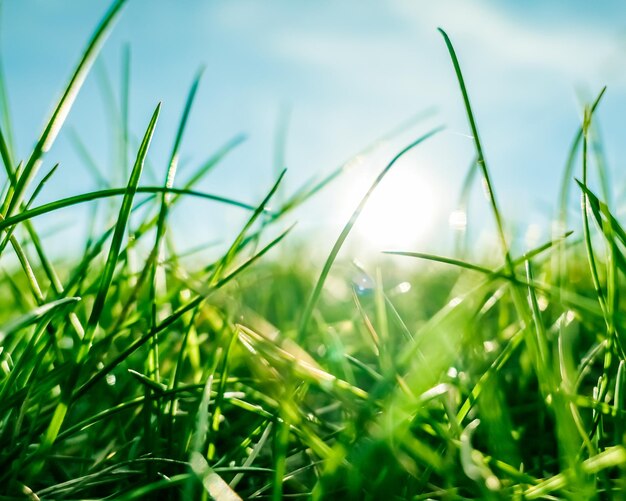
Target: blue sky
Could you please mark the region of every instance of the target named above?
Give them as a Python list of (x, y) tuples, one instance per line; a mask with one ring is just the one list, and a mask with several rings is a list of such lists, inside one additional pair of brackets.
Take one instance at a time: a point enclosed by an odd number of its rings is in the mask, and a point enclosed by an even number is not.
[[(591, 100), (604, 84), (609, 86), (599, 116), (617, 192), (625, 180), (620, 176), (626, 97), (626, 8), (622, 2), (550, 1), (472, 1), (296, 1), (130, 0), (105, 47), (95, 73), (89, 77), (66, 125), (77, 130), (104, 170), (111, 168), (110, 133), (96, 75), (105, 67), (115, 88), (119, 88), (121, 56), (125, 43), (131, 47), (131, 129), (140, 136), (156, 103), (163, 100), (163, 111), (150, 157), (160, 183), (180, 112), (192, 77), (202, 63), (207, 67), (183, 147), (181, 177), (235, 134), (247, 133), (248, 141), (208, 178), (201, 189), (253, 202), (260, 200), (274, 179), (273, 150), (277, 118), (281, 109), (290, 108), (286, 161), (288, 189), (294, 189), (310, 177), (328, 172), (419, 111), (435, 107), (436, 114), (385, 144), (297, 215), (299, 236), (316, 234), (321, 252), (328, 248), (370, 179), (398, 149), (433, 126), (444, 123), (446, 130), (407, 157), (380, 187), (379, 218), (365, 216), (352, 244), (368, 233), (367, 246), (376, 250), (390, 247), (431, 252), (449, 250), (448, 215), (455, 207), (462, 180), (474, 152), (452, 66), (437, 27), (442, 26), (452, 38), (460, 58), (500, 202), (510, 230), (522, 238), (534, 224), (547, 235), (567, 149), (580, 120), (580, 98)], [(88, 37), (109, 3), (59, 0), (4, 0), (0, 35), (18, 152), (25, 157), (77, 60)], [(178, 233), (189, 244), (225, 238), (234, 232), (243, 215), (219, 207), (186, 203), (174, 216)], [(45, 163), (62, 165), (41, 201), (94, 189), (94, 184), (63, 133)], [(491, 226), (485, 201), (477, 185), (469, 215), (469, 229), (479, 242), (488, 242)], [(415, 233), (415, 240), (394, 239), (384, 227), (400, 235)], [(393, 205), (401, 199), (420, 198), (423, 204)], [(63, 224), (77, 219), (76, 213), (67, 213)]]

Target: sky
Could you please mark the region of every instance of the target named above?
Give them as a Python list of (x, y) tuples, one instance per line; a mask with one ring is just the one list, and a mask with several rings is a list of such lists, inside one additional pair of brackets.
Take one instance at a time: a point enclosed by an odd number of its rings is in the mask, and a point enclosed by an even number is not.
[[(232, 137), (242, 133), (248, 138), (200, 185), (202, 190), (258, 204), (276, 177), (276, 137), (281, 123), (287, 123), (284, 162), (287, 171), (284, 188), (287, 195), (311, 178), (329, 173), (368, 147), (371, 152), (351, 161), (351, 169), (290, 219), (298, 222), (293, 239), (312, 239), (316, 252), (326, 253), (375, 175), (404, 145), (441, 124), (446, 128), (404, 157), (383, 181), (356, 226), (348, 245), (358, 253), (398, 250), (451, 253), (450, 214), (457, 208), (462, 182), (475, 152), (451, 61), (437, 26), (447, 30), (459, 56), (496, 192), (509, 231), (521, 251), (548, 237), (568, 147), (581, 121), (581, 107), (608, 86), (597, 116), (612, 175), (618, 213), (625, 179), (622, 174), (626, 90), (626, 6), (621, 1), (472, 1), (266, 0), (129, 0), (68, 118), (65, 128), (46, 158), (42, 174), (58, 161), (61, 166), (40, 197), (41, 203), (97, 188), (71, 142), (69, 131), (77, 133), (114, 185), (122, 184), (111, 145), (110, 109), (102, 95), (103, 81), (108, 80), (118, 101), (124, 50), (130, 49), (130, 127), (140, 138), (158, 101), (164, 103), (149, 158), (155, 177), (146, 174), (143, 184), (161, 184), (177, 124), (192, 78), (202, 65), (205, 69), (181, 152), (181, 179)], [(107, 9), (109, 1), (3, 0), (0, 39), (18, 159), (26, 157), (97, 23)], [(246, 217), (241, 211), (196, 201), (183, 203), (173, 216), (173, 231), (184, 247), (229, 239)], [(493, 233), (492, 218), (478, 181), (472, 192), (467, 227), (477, 250), (490, 244)], [(65, 226), (63, 246), (84, 227), (87, 212), (72, 210), (37, 223), (45, 229)], [(389, 139), (378, 140), (421, 113), (425, 117)], [(572, 215), (576, 215), (576, 196), (572, 197)]]

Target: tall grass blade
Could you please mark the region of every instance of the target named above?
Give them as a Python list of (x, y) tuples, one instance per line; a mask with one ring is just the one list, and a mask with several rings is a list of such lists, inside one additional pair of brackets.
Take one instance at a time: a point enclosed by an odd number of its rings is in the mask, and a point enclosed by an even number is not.
[(437, 128), (427, 133), (411, 143), (399, 152), (386, 166), (379, 174), (361, 200), (343, 229), (335, 243), (325, 263), (311, 295), (304, 309), (302, 314), (298, 331), (298, 338), (302, 339), (305, 335), (313, 312), (321, 295), (326, 279), (335, 260), (340, 250), (369, 199), (376, 188), (395, 163), (406, 153), (424, 141), (442, 130), (442, 128)]
[(193, 310), (199, 306), (213, 293), (230, 282), (264, 255), (277, 245), (285, 238), (292, 228), (288, 228), (254, 255), (245, 261), (234, 270), (217, 282), (213, 287), (205, 289), (202, 294), (182, 306), (157, 325), (154, 329), (132, 343), (117, 356), (97, 372), (86, 382), (74, 392), (72, 399), (75, 400), (85, 395), (95, 384), (101, 380), (128, 357), (147, 342), (156, 334), (163, 332), (176, 322), (185, 314)]
[(454, 68), (462, 95), (475, 146), (477, 157), (477, 163), (485, 183), (486, 194), (491, 205), (497, 228), (498, 234), (509, 272), (513, 273), (513, 266), (505, 231), (502, 217), (499, 209), (489, 171), (486, 162), (476, 123), (470, 102), (469, 97), (456, 53), (452, 44), (444, 29), (438, 28), (443, 37), (449, 52)]
[(49, 302), (39, 306), (26, 314), (21, 316), (0, 328), (0, 343), (4, 342), (7, 336), (24, 328), (38, 321), (50, 312), (60, 307), (80, 301), (80, 298), (76, 297), (69, 297)]
[[(104, 190), (100, 190), (69, 197), (52, 202), (30, 209), (26, 210), (15, 215), (0, 221), (0, 230), (8, 229), (23, 221), (65, 208), (95, 200), (123, 195), (127, 192), (127, 188), (112, 188)], [(197, 191), (178, 188), (164, 188), (161, 186), (139, 186), (136, 191), (141, 194), (155, 194), (170, 193), (178, 196), (185, 195), (200, 198), (230, 205), (250, 211), (254, 211), (256, 207), (246, 203), (229, 198)]]
[(199, 453), (193, 453), (190, 461), (190, 465), (193, 471), (201, 482), (207, 493), (216, 501), (241, 501), (241, 499), (222, 478), (222, 477), (211, 468), (204, 457)]
[(57, 104), (23, 170), (16, 183), (15, 189), (4, 215), (9, 216), (13, 215), (17, 210), (24, 197), (26, 190), (38, 171), (44, 155), (50, 148), (54, 142), (82, 86), (87, 75), (115, 21), (126, 0), (116, 0), (112, 5), (94, 33), (61, 98)]
[(106, 297), (112, 281), (130, 214), (147, 153), (161, 108), (160, 103), (154, 111), (138, 153), (121, 206), (112, 240), (112, 242), (102, 275), (99, 287), (88, 322), (84, 341), (76, 361), (80, 362), (87, 354), (104, 308)]
[[(56, 408), (39, 450), (40, 454), (44, 452), (54, 443), (66, 416), (81, 367), (89, 352), (102, 313), (104, 309), (106, 299), (113, 277), (126, 229), (134, 198), (150, 143), (159, 114), (161, 106), (160, 103), (154, 111), (137, 156), (120, 210), (111, 245), (101, 278), (100, 283), (87, 324), (84, 337), (76, 356), (76, 362), (70, 379), (63, 389), (61, 399)], [(40, 463), (35, 466), (35, 471), (39, 471), (44, 464)]]

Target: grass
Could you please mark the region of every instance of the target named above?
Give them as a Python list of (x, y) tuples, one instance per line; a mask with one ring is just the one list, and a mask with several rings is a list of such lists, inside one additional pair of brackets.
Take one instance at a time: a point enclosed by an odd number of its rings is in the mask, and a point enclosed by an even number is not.
[[(622, 276), (626, 273), (626, 232), (613, 211), (602, 148), (594, 128), (594, 114), (605, 91), (587, 108), (569, 153), (561, 190), (557, 230), (550, 241), (518, 257), (511, 248), (458, 58), (443, 30), (477, 152), (463, 189), (465, 200), (474, 176), (482, 176), (498, 232), (502, 263), (475, 263), (458, 256), (436, 256), (400, 248), (370, 269), (336, 260), (371, 192), (400, 156), (438, 131), (426, 131), (387, 164), (345, 225), (321, 270), (303, 264), (303, 251), (284, 246), (290, 212), (343, 173), (345, 166), (289, 195), (283, 189), (282, 147), (287, 127), (279, 127), (275, 165), (277, 179), (256, 206), (201, 191), (196, 186), (243, 138), (234, 138), (181, 183), (175, 174), (201, 72), (193, 80), (160, 186), (141, 182), (159, 112), (157, 105), (135, 152), (127, 122), (130, 51), (125, 51), (121, 104), (107, 91), (119, 139), (120, 175), (128, 179), (123, 187), (111, 187), (75, 132), (71, 138), (101, 189), (38, 206), (37, 197), (51, 176), (62, 176), (63, 165), (38, 175), (90, 68), (125, 1), (118, 0), (101, 22), (34, 148), (22, 163), (13, 147), (6, 92), (0, 77), (0, 156), (6, 173), (0, 208), (0, 253), (17, 256), (16, 266), (3, 272), (0, 288), (0, 494), (3, 499), (377, 499), (555, 499), (622, 498), (626, 486), (624, 317), (621, 313)], [(176, 251), (169, 233), (171, 210), (183, 197), (235, 205), (250, 216), (228, 248), (212, 262), (190, 261)], [(32, 222), (38, 216), (105, 199), (108, 226), (95, 217), (82, 257), (61, 266), (50, 258)], [(581, 199), (581, 224), (569, 222), (567, 213), (573, 176)], [(601, 196), (588, 185), (589, 171), (596, 168), (603, 183)], [(404, 259), (423, 262), (419, 268), (403, 267)], [(279, 260), (271, 259), (277, 248), (284, 248)]]

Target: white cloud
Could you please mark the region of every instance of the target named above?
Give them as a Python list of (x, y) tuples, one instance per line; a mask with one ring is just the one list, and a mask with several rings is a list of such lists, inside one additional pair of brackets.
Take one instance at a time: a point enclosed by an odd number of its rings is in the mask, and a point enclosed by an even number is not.
[[(318, 68), (323, 71), (344, 73), (344, 66), (359, 67), (368, 62), (388, 61), (395, 63), (421, 64), (413, 58), (416, 54), (423, 58), (422, 64), (435, 53), (437, 40), (436, 27), (441, 26), (448, 32), (458, 51), (474, 58), (480, 57), (490, 64), (523, 71), (533, 69), (559, 75), (572, 84), (618, 77), (615, 68), (623, 66), (620, 50), (624, 45), (616, 28), (612, 30), (610, 21), (603, 27), (587, 23), (578, 16), (564, 16), (555, 23), (552, 18), (549, 23), (530, 17), (516, 17), (513, 11), (496, 4), (489, 4), (479, 1), (441, 0), (425, 3), (412, 0), (399, 0), (381, 4), (359, 5), (361, 9), (379, 10), (378, 14), (385, 19), (384, 28), (372, 33), (354, 21), (344, 25), (345, 31), (338, 30), (336, 25), (326, 26), (285, 24), (266, 41), (268, 49), (288, 63)], [(330, 17), (334, 11), (332, 4), (323, 4)]]
[(481, 1), (469, 2), (454, 0), (445, 0), (431, 3), (427, 9), (416, 9), (416, 3), (403, 1), (393, 3), (399, 14), (424, 29), (431, 29), (435, 26), (442, 26), (456, 43), (457, 48), (469, 44), (483, 52), (485, 57), (496, 57), (510, 65), (549, 69), (569, 79), (578, 80), (606, 73), (619, 55), (618, 50), (620, 43), (616, 33), (592, 24), (583, 24), (582, 20), (573, 16), (563, 15), (558, 23), (543, 23), (525, 18), (516, 18), (511, 10), (506, 10), (500, 5), (488, 5)]

